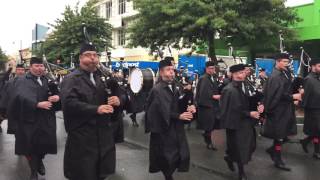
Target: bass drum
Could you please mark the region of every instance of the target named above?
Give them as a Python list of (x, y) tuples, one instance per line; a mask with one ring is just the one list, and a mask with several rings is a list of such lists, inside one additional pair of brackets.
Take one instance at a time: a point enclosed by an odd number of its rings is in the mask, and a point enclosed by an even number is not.
[(155, 82), (154, 78), (155, 78), (154, 72), (153, 72), (151, 68), (143, 69), (136, 68), (131, 71), (129, 78), (130, 90), (131, 88), (132, 92), (136, 94), (140, 92), (141, 91), (150, 91), (153, 86)]

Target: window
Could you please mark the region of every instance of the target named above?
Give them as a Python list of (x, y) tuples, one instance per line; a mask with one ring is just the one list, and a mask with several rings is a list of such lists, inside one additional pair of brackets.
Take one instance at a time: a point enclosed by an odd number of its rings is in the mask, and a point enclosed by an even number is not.
[(110, 19), (112, 15), (112, 1), (110, 1), (106, 3), (106, 19)]
[(118, 0), (118, 10), (119, 14), (124, 14), (126, 11), (126, 0)]
[(119, 31), (118, 29), (118, 45), (120, 46), (124, 46), (126, 42), (125, 31), (124, 29), (120, 29)]

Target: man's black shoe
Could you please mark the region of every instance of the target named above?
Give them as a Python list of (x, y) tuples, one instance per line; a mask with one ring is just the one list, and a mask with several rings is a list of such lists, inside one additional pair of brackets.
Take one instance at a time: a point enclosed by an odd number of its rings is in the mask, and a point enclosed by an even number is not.
[(320, 160), (320, 153), (314, 153), (313, 155), (313, 159), (314, 158), (318, 160)]
[(165, 176), (165, 180), (174, 180), (172, 176)]
[(247, 174), (242, 174), (240, 175), (239, 176), (239, 180), (248, 180), (247, 176), (245, 175)]
[(42, 160), (40, 160), (39, 164), (38, 173), (43, 176), (44, 176), (46, 171), (45, 168), (45, 167)]
[(30, 180), (38, 180), (38, 175), (36, 171), (32, 171), (31, 173)]
[(291, 171), (291, 168), (287, 167), (284, 162), (280, 161), (278, 161), (275, 163), (275, 167), (281, 170), (287, 171)]
[(235, 170), (235, 168), (232, 160), (227, 156), (225, 156), (224, 159), (225, 160), (230, 171), (234, 172)]

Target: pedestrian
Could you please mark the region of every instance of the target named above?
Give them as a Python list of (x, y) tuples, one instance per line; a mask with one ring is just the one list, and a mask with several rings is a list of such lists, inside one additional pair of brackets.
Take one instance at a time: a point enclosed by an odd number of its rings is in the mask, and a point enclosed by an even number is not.
[(205, 75), (201, 76), (197, 85), (197, 90), (195, 99), (196, 99), (198, 111), (197, 126), (198, 129), (204, 130), (203, 137), (206, 144), (207, 149), (218, 150), (214, 147), (213, 138), (213, 133), (214, 129), (219, 129), (219, 101), (221, 96), (219, 90), (219, 83), (216, 71), (216, 67), (213, 61), (206, 62)]
[(189, 170), (190, 156), (188, 144), (184, 128), (184, 123), (191, 121), (196, 110), (194, 105), (189, 106), (182, 112), (179, 111), (179, 99), (180, 95), (175, 81), (174, 80), (174, 67), (170, 60), (162, 60), (159, 64), (159, 72), (160, 76), (159, 81), (152, 89), (148, 98), (146, 106), (145, 128), (147, 133), (151, 132), (150, 137), (149, 160), (149, 173), (155, 173), (161, 171), (164, 175), (166, 180), (173, 180), (173, 174), (176, 169), (180, 172), (186, 172)]
[(314, 149), (313, 158), (320, 160), (320, 149), (319, 145), (320, 137), (320, 59), (312, 59), (310, 63), (311, 67), (311, 71), (309, 75), (305, 78), (304, 83), (304, 92), (302, 100), (302, 105), (304, 109), (305, 116), (304, 117), (304, 126), (303, 130), (307, 137), (300, 141), (305, 152), (308, 153), (308, 147), (307, 149), (308, 143), (312, 141), (314, 145)]
[(274, 69), (265, 86), (264, 93), (264, 102), (266, 118), (262, 135), (268, 138), (273, 139), (273, 145), (269, 148), (266, 151), (274, 162), (275, 167), (282, 170), (288, 171), (292, 170), (286, 166), (282, 159), (282, 146), (285, 140), (288, 136), (297, 135), (297, 130), (294, 101), (301, 101), (301, 94), (292, 94), (292, 77), (290, 72), (288, 68), (290, 62), (288, 53), (281, 53), (276, 56), (276, 64)]
[(80, 67), (64, 78), (61, 87), (61, 94), (62, 108), (64, 116), (65, 127), (67, 134), (64, 157), (64, 173), (65, 177), (71, 180), (103, 180), (109, 175), (115, 172), (115, 134), (113, 122), (117, 120), (122, 114), (120, 100), (113, 88), (106, 85), (106, 78), (98, 75), (97, 67), (99, 63), (99, 60), (96, 48), (92, 44), (83, 43), (80, 49)]
[(246, 78), (245, 65), (241, 64), (237, 64), (230, 67), (232, 81), (223, 89), (220, 102), (221, 114), (221, 127), (226, 129), (226, 135), (227, 145), (226, 154), (224, 158), (230, 170), (233, 171), (235, 170), (233, 163), (237, 163), (238, 167), (238, 176), (239, 180), (246, 180), (247, 178), (246, 174), (244, 170), (244, 165), (248, 163), (251, 159), (252, 154), (255, 150), (256, 146), (256, 135), (254, 127), (258, 118), (259, 120), (260, 113), (257, 111), (250, 111), (249, 100), (248, 96), (245, 95), (245, 87), (244, 82)]
[(16, 81), (13, 88), (14, 90), (12, 100), (8, 107), (9, 117), (15, 117), (16, 122), (15, 139), (16, 137), (15, 146), (15, 154), (25, 156), (28, 160), (31, 171), (30, 180), (38, 180), (38, 173), (41, 175), (45, 175), (45, 167), (43, 163), (43, 160), (46, 154), (57, 154), (56, 125), (56, 120), (55, 111), (59, 110), (60, 106), (60, 99), (58, 95), (50, 96), (48, 90), (48, 81), (44, 76), (45, 68), (42, 59), (33, 56), (30, 61), (30, 72), (19, 78)]

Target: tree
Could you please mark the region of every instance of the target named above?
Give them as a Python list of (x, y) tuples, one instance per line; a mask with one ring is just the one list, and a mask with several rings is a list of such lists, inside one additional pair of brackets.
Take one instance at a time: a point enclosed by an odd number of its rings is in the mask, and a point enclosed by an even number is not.
[(1, 47), (0, 48), (0, 60), (1, 62), (5, 62), (8, 61), (8, 57), (7, 56), (3, 51)]
[(287, 0), (244, 0), (244, 5), (239, 7), (239, 11), (242, 13), (241, 18), (238, 19), (236, 23), (237, 30), (233, 32), (226, 31), (226, 36), (233, 36), (228, 40), (236, 46), (241, 47), (246, 47), (250, 51), (251, 57), (255, 57), (256, 52), (279, 52), (279, 40), (280, 42), (279, 34), (281, 33), (287, 44), (291, 44), (297, 42), (297, 36), (295, 31), (289, 28), (294, 24), (300, 20), (297, 16), (296, 12), (293, 9), (286, 7), (284, 3)]
[(228, 36), (234, 36), (238, 43), (246, 44), (257, 39), (273, 37), (281, 29), (286, 29), (286, 25), (294, 23), (297, 19), (295, 13), (284, 6), (284, 0), (193, 0), (136, 0), (135, 3), (139, 13), (136, 18), (136, 22), (129, 28), (130, 36), (130, 46), (137, 46), (148, 47), (153, 50), (163, 46), (171, 45), (175, 47), (189, 47), (195, 44), (205, 43), (208, 48), (208, 55), (212, 60), (216, 60), (215, 51), (215, 37), (218, 36), (222, 39), (227, 39)]
[(0, 46), (0, 72), (4, 71), (5, 69), (5, 64), (8, 60), (8, 59), (7, 55), (3, 52), (2, 48)]
[(78, 4), (73, 10), (70, 6), (66, 6), (65, 10), (63, 14), (63, 18), (55, 20), (55, 24), (50, 24), (54, 30), (49, 36), (42, 46), (40, 53), (45, 53), (49, 61), (53, 61), (58, 57), (64, 58), (65, 63), (70, 62), (70, 58), (73, 54), (73, 58), (74, 57), (79, 54), (80, 45), (86, 41), (83, 30), (83, 27), (86, 27), (91, 39), (92, 43), (96, 46), (99, 51), (104, 51), (106, 48), (111, 47), (111, 25), (105, 22), (105, 19), (100, 17), (97, 13), (96, 7), (94, 7), (97, 1), (95, 0), (90, 0), (80, 10)]

